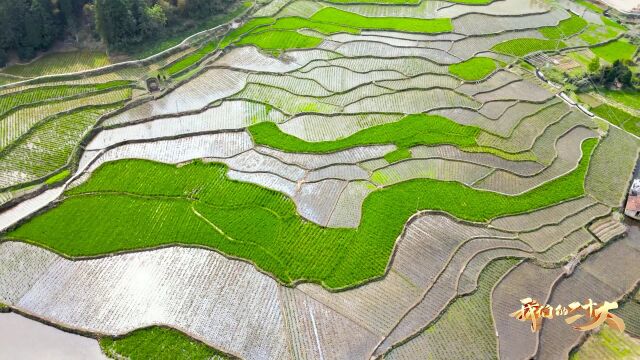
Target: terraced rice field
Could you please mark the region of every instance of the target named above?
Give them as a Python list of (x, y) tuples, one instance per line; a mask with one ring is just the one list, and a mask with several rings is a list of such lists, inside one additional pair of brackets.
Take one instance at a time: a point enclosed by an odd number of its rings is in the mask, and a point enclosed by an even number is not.
[[(599, 302), (632, 298), (639, 280), (640, 233), (617, 220), (640, 152), (640, 140), (630, 132), (631, 113), (608, 126), (558, 97), (558, 91), (519, 63), (529, 53), (592, 45), (592, 52), (613, 53), (620, 43), (601, 44), (627, 30), (584, 2), (511, 0), (402, 1), (390, 0), (275, 1), (255, 7), (232, 27), (202, 35), (197, 42), (149, 61), (53, 78), (37, 78), (39, 69), (19, 76), (36, 78), (0, 87), (0, 305), (65, 329), (99, 338), (102, 351), (112, 358), (373, 359), (529, 359), (597, 358), (606, 355), (610, 341), (633, 351), (640, 327), (637, 302), (633, 299), (620, 308), (630, 333), (612, 336), (607, 328), (586, 340), (561, 321), (547, 322), (538, 334), (507, 315), (520, 307), (519, 299), (531, 296), (543, 303), (566, 303), (592, 297)], [(170, 77), (160, 92), (148, 94), (143, 81), (161, 71)]]

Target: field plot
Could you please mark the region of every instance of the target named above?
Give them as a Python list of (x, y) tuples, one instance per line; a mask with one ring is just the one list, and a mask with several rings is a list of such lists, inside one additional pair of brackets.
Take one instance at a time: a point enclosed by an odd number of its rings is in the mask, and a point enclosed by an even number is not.
[[(522, 297), (533, 296), (543, 303), (566, 302), (577, 290), (582, 298), (598, 293), (610, 300), (625, 297), (639, 279), (637, 234), (617, 219), (640, 151), (632, 109), (638, 105), (633, 91), (611, 93), (612, 103), (592, 111), (609, 119), (611, 126), (562, 101), (556, 88), (539, 79), (525, 59), (555, 56), (549, 53), (577, 46), (608, 61), (619, 55), (630, 59), (637, 48), (623, 36), (628, 30), (586, 2), (511, 0), (506, 1), (278, 0), (256, 4), (224, 33), (204, 33), (173, 52), (147, 60), (78, 74), (42, 77), (101, 65), (99, 59), (40, 59), (1, 78), (23, 82), (0, 87), (0, 304), (62, 327), (95, 335), (108, 355), (119, 358), (366, 359), (512, 359), (566, 359), (580, 342), (579, 334), (548, 322), (540, 334), (531, 334), (528, 325), (508, 317)], [(602, 343), (631, 344), (602, 330), (573, 353), (580, 358), (607, 356)], [(638, 334), (638, 301), (631, 300), (618, 310), (629, 318), (629, 334)], [(147, 92), (144, 80), (161, 72), (171, 76), (158, 92)]]

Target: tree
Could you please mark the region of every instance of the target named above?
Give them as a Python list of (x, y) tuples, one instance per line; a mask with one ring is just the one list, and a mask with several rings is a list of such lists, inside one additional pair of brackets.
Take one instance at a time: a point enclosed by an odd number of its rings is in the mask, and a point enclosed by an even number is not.
[(125, 45), (133, 41), (136, 34), (136, 22), (131, 12), (128, 7), (126, 0), (96, 0), (95, 5), (96, 26), (99, 33), (103, 40), (108, 44), (112, 46), (120, 46)]
[(7, 55), (4, 49), (0, 48), (0, 67), (4, 67), (6, 65), (8, 58), (7, 60)]
[(151, 36), (155, 33), (163, 29), (167, 22), (167, 17), (163, 8), (157, 4), (144, 10), (146, 19), (145, 22), (145, 26), (142, 32), (147, 36)]
[(600, 58), (596, 56), (589, 64), (588, 66), (588, 70), (592, 73), (595, 73), (599, 71), (601, 66), (600, 59)]

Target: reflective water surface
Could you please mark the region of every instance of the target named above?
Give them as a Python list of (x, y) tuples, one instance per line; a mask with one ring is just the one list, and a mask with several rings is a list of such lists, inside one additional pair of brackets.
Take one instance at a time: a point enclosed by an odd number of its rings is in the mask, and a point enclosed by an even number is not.
[(14, 313), (0, 313), (0, 359), (43, 360), (108, 359), (102, 354), (97, 340), (65, 332)]

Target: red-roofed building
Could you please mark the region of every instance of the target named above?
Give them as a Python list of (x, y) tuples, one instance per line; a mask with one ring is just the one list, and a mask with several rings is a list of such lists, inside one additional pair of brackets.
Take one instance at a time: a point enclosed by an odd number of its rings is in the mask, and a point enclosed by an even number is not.
[(629, 192), (625, 209), (625, 215), (626, 215), (635, 219), (640, 220), (640, 179), (634, 179)]

